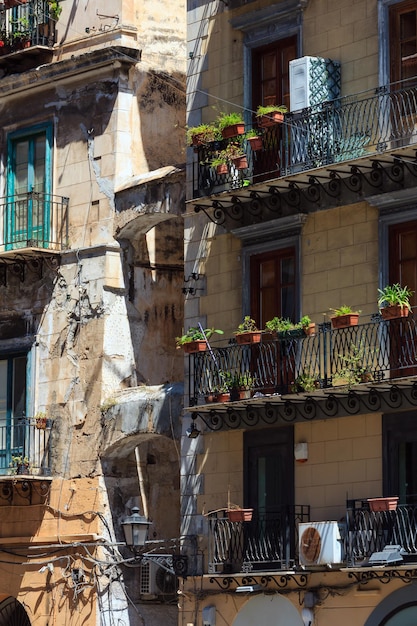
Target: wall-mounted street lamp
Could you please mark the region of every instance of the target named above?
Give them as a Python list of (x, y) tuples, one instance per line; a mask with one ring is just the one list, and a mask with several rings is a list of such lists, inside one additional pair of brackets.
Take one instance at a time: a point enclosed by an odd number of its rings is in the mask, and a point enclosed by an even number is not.
[(191, 425), (186, 431), (186, 433), (187, 437), (193, 439), (198, 437), (201, 433), (201, 432), (197, 427), (195, 422), (193, 418), (191, 424)]
[(139, 508), (134, 506), (131, 510), (131, 515), (125, 518), (125, 519), (121, 524), (124, 532), (125, 540), (127, 546), (138, 558), (141, 548), (144, 547), (147, 539), (148, 529), (151, 524), (145, 517), (139, 514)]

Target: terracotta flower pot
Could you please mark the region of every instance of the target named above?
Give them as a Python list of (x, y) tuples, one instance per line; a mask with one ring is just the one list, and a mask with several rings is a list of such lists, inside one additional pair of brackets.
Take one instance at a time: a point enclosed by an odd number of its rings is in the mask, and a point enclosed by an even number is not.
[(408, 307), (402, 307), (399, 305), (391, 305), (381, 309), (381, 314), (383, 319), (387, 320), (408, 317), (409, 313)]
[(245, 130), (245, 124), (243, 123), (239, 123), (229, 126), (225, 127), (222, 131), (222, 135), (224, 139), (235, 137), (235, 136), (244, 134)]
[(183, 344), (184, 352), (187, 354), (202, 352), (206, 351), (207, 348), (207, 344), (205, 340), (195, 340), (197, 341), (193, 341), (186, 343)]
[(255, 343), (259, 343), (261, 340), (261, 331), (247, 331), (249, 332), (245, 332), (236, 334), (236, 339), (237, 343), (241, 345), (245, 345)]
[(252, 520), (253, 513), (253, 509), (227, 509), (227, 514), (229, 521), (234, 522), (247, 522)]
[(346, 328), (352, 326), (358, 326), (359, 313), (351, 313), (349, 314), (331, 317), (331, 321), (333, 329), (337, 329)]
[(304, 331), (305, 335), (310, 336), (316, 335), (315, 334), (316, 330), (314, 321), (308, 325), (310, 326), (308, 326), (304, 327)]
[(248, 163), (246, 155), (241, 155), (231, 160), (232, 161), (234, 166), (239, 170), (248, 168)]
[(255, 152), (261, 150), (263, 146), (263, 144), (262, 137), (251, 137), (247, 139), (247, 140), (250, 145), (251, 149)]
[(381, 498), (374, 498), (368, 499), (370, 510), (375, 512), (382, 511), (392, 511), (397, 509), (398, 497), (383, 497)]
[(258, 123), (261, 128), (265, 128), (273, 126), (277, 124), (283, 123), (284, 119), (284, 114), (280, 112), (276, 111), (270, 113), (266, 115), (263, 115), (258, 118)]
[(224, 175), (228, 173), (228, 167), (227, 163), (225, 163), (223, 164), (217, 165), (216, 169), (216, 173), (219, 175)]

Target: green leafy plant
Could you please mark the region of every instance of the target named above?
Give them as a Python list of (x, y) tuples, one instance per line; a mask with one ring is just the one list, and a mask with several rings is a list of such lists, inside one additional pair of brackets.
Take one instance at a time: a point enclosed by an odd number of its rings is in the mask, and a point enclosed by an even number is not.
[(255, 320), (254, 320), (249, 316), (245, 316), (242, 321), (238, 326), (236, 332), (235, 330), (235, 334), (237, 334), (249, 332), (256, 332), (259, 330), (256, 324)]
[(287, 318), (283, 318), (276, 316), (265, 323), (265, 328), (270, 332), (283, 332), (295, 329), (296, 325)]
[(345, 315), (353, 314), (355, 315), (360, 313), (360, 311), (354, 311), (351, 306), (346, 305), (342, 305), (341, 307), (335, 309), (333, 308), (330, 309), (333, 313), (334, 316), (337, 317)]
[(339, 354), (338, 357), (343, 365), (332, 378), (336, 381), (345, 381), (349, 389), (353, 384), (358, 384), (365, 381), (369, 382), (373, 380), (373, 377), (369, 369), (365, 364), (365, 350), (362, 344), (358, 345), (352, 342), (350, 346), (347, 354)]
[(178, 349), (185, 344), (195, 341), (201, 340), (210, 339), (213, 334), (223, 334), (224, 331), (219, 329), (211, 328), (204, 329), (203, 333), (200, 328), (196, 327), (190, 327), (186, 333), (180, 337), (176, 337), (176, 345)]
[(226, 128), (233, 125), (245, 123), (244, 122), (243, 114), (239, 112), (235, 112), (227, 113), (223, 112), (218, 115), (217, 121), (217, 126), (219, 129), (221, 131)]
[(302, 328), (308, 328), (309, 326), (312, 322), (309, 316), (307, 315), (303, 316), (302, 316), (300, 320), (300, 324)]
[(252, 128), (245, 133), (245, 138), (248, 139), (260, 137), (261, 135), (260, 131), (254, 128)]
[(305, 372), (301, 372), (292, 384), (291, 387), (291, 391), (294, 393), (305, 392), (309, 392), (313, 391), (318, 388), (319, 388), (320, 384), (317, 377)]
[(267, 105), (265, 106), (259, 105), (256, 111), (256, 117), (260, 117), (266, 115), (277, 112), (281, 113), (285, 113), (289, 111), (285, 105)]
[(210, 161), (210, 166), (214, 168), (216, 168), (222, 165), (226, 165), (227, 164), (227, 160), (224, 156), (220, 156), (220, 154), (219, 154)]
[(245, 152), (241, 144), (241, 142), (237, 141), (233, 141), (228, 143), (228, 144), (224, 150), (220, 151), (219, 156), (229, 162), (233, 161), (235, 159), (245, 155)]
[(186, 134), (187, 145), (194, 145), (200, 143), (205, 144), (222, 139), (221, 134), (218, 127), (213, 124), (200, 124), (200, 125), (193, 127), (188, 128)]
[(397, 305), (402, 308), (406, 307), (411, 310), (410, 298), (415, 293), (406, 286), (402, 287), (399, 283), (385, 286), (383, 289), (378, 289), (379, 296), (378, 301), (378, 307), (393, 306)]
[(9, 474), (14, 475), (21, 473), (28, 474), (31, 470), (29, 458), (26, 456), (20, 455), (16, 455), (11, 457), (11, 461), (9, 465)]
[(62, 10), (62, 8), (60, 4), (60, 0), (48, 0), (50, 17), (55, 20), (56, 20), (60, 17)]

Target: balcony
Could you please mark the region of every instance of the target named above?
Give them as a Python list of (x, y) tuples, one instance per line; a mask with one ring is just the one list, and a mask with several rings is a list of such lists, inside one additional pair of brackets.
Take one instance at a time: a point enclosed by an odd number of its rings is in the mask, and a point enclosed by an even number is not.
[(415, 169), (415, 147), (417, 143), (415, 120), (417, 109), (417, 86), (411, 85), (395, 84), (328, 102), (298, 112), (285, 114), (284, 123), (262, 130), (263, 148), (254, 152), (247, 141), (243, 142), (247, 158), (247, 168), (240, 170), (230, 164), (227, 174), (217, 174), (210, 164), (220, 149), (224, 148), (228, 140), (210, 143), (195, 150), (193, 162), (193, 204), (196, 211), (205, 211), (213, 222), (229, 225), (250, 224), (266, 218), (271, 219), (296, 211), (312, 209), (316, 206), (330, 207), (343, 201), (347, 204), (376, 193), (415, 186), (417, 177)]
[[(41, 476), (50, 476), (50, 434), (53, 423), (50, 419), (39, 425), (35, 418), (18, 418), (13, 425), (0, 425), (0, 475), (19, 475), (23, 473), (26, 475)], [(27, 459), (28, 463), (19, 464), (20, 459)]]
[(209, 518), (209, 532), (208, 563), (209, 573), (227, 573), (256, 570), (287, 569), (294, 566), (296, 557), (297, 535), (297, 522), (308, 521), (310, 512), (308, 506), (297, 505), (283, 508), (270, 515), (259, 515), (255, 512), (253, 520), (249, 522), (232, 522), (222, 513), (212, 513)]
[(50, 461), (51, 445), (51, 431), (53, 424), (51, 419), (17, 418), (14, 423), (0, 426), (0, 507), (15, 504), (37, 504), (45, 502), (49, 493), (51, 469)]
[(6, 216), (4, 236), (0, 240), (0, 257), (5, 258), (9, 257), (22, 256), (24, 252), (29, 250), (38, 251), (58, 252), (67, 248), (68, 244), (68, 198), (35, 192), (28, 192), (14, 196), (8, 196), (0, 199), (0, 213)]
[[(310, 509), (305, 504), (264, 516), (255, 514), (251, 522), (231, 522), (222, 514), (214, 513), (209, 516), (208, 547), (208, 573), (215, 574), (250, 573), (255, 576), (256, 572), (300, 570), (301, 566), (298, 550), (299, 542), (299, 522), (309, 522)], [(303, 564), (302, 569), (322, 567), (342, 568), (373, 567), (371, 556), (382, 551), (387, 546), (401, 546), (401, 559), (388, 565), (406, 565), (410, 563), (417, 563), (417, 506), (413, 504), (399, 504), (395, 510), (372, 511), (367, 500), (347, 501), (345, 521), (338, 523), (340, 549), (333, 551), (322, 546), (321, 557), (317, 550), (313, 550), (311, 566)], [(320, 523), (311, 522), (311, 527), (320, 527)], [(358, 580), (366, 576), (366, 569), (364, 574), (358, 574)], [(385, 570), (384, 575), (388, 581), (390, 573)], [(339, 560), (332, 561), (333, 556)], [(375, 565), (382, 565), (378, 561)]]
[(31, 0), (27, 2), (20, 2), (10, 8), (5, 8), (0, 11), (0, 66), (6, 70), (10, 70), (14, 73), (24, 71), (40, 64), (50, 62), (52, 58), (52, 48), (55, 43), (56, 37), (55, 20), (50, 17), (49, 5), (48, 0)]
[[(254, 425), (261, 421), (271, 424), (282, 420), (286, 422), (329, 417), (373, 411), (390, 410), (394, 407), (415, 408), (417, 395), (417, 327), (415, 315), (396, 320), (385, 320), (378, 314), (364, 319), (365, 323), (340, 329), (332, 329), (329, 321), (319, 325), (314, 336), (307, 336), (301, 330), (297, 336), (286, 335), (275, 337), (264, 333), (260, 343), (239, 346), (233, 339), (226, 347), (211, 346), (210, 350), (190, 355), (190, 376), (189, 381), (190, 413), (199, 415), (208, 426), (215, 430), (225, 427), (233, 428)], [(243, 391), (231, 383), (229, 389), (224, 389), (226, 382), (237, 378), (245, 380), (249, 383)], [(230, 396), (220, 397), (218, 390), (229, 391)]]

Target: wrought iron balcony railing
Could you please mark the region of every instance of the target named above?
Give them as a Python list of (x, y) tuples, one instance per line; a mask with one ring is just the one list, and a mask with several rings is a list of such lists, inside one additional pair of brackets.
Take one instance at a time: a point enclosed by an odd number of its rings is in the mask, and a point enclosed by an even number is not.
[(0, 424), (0, 475), (15, 475), (20, 474), (40, 476), (50, 476), (50, 437), (52, 425), (52, 420), (42, 420), (41, 424), (34, 418), (16, 418), (12, 424)]
[[(208, 543), (208, 572), (214, 574), (265, 571), (281, 571), (300, 566), (298, 552), (299, 538), (298, 523), (309, 522), (310, 508), (307, 504), (288, 508), (283, 508), (267, 515), (258, 515), (255, 510), (251, 522), (232, 522), (222, 513), (213, 513), (209, 518)], [(346, 521), (339, 524), (342, 548), (342, 562), (349, 567), (372, 565), (369, 559), (374, 553), (381, 552), (388, 545), (401, 547), (402, 556), (404, 563), (417, 563), (417, 506), (413, 504), (399, 504), (395, 510), (371, 511), (367, 500), (348, 501), (346, 513)], [(326, 563), (321, 559), (319, 564), (324, 567), (333, 563)]]
[(227, 141), (212, 143), (197, 149), (193, 164), (193, 187), (194, 199), (223, 191), (237, 189), (243, 186), (328, 165), (347, 161), (367, 155), (377, 154), (392, 149), (417, 143), (417, 130), (415, 124), (417, 108), (417, 88), (413, 80), (408, 87), (405, 83), (391, 85), (358, 94), (337, 99), (299, 112), (286, 114), (284, 123), (264, 130), (262, 135), (263, 145), (262, 150), (254, 152), (246, 141), (243, 142), (248, 161), (247, 167), (241, 171), (232, 165), (226, 174), (218, 174), (209, 164), (219, 150), (224, 148)]
[[(52, 47), (55, 42), (55, 20), (51, 19), (48, 0), (30, 0), (27, 2), (9, 2), (10, 8), (4, 8), (0, 13), (0, 57), (33, 46), (43, 46)], [(8, 7), (7, 2), (4, 7)]]
[[(312, 392), (316, 389), (340, 385), (350, 386), (364, 382), (378, 382), (417, 374), (417, 325), (415, 316), (389, 321), (385, 320), (379, 315), (375, 315), (366, 323), (341, 329), (332, 329), (330, 323), (319, 324), (315, 336), (307, 336), (301, 331), (298, 336), (285, 335), (275, 338), (265, 334), (259, 344), (241, 345), (234, 343), (224, 347), (213, 347), (209, 350), (191, 355), (189, 389), (191, 401), (194, 405), (221, 391), (225, 391), (225, 381), (242, 379), (247, 382), (251, 392), (271, 393)], [(238, 399), (232, 392), (230, 399)]]
[(353, 565), (363, 564), (373, 553), (380, 552), (388, 545), (400, 546), (403, 551), (404, 560), (417, 562), (417, 506), (413, 504), (399, 504), (395, 510), (371, 511), (367, 500), (350, 502), (347, 512), (346, 534), (344, 540), (345, 557), (348, 564)]
[(5, 216), (5, 228), (3, 240), (0, 239), (0, 252), (5, 251), (31, 247), (59, 251), (68, 247), (68, 209), (69, 199), (65, 197), (55, 196), (49, 194), (34, 192), (29, 192), (24, 194), (9, 196), (0, 199), (0, 214)]
[(298, 522), (309, 521), (310, 509), (305, 505), (296, 505), (292, 507), (283, 507), (267, 514), (258, 514), (255, 510), (252, 521), (246, 522), (231, 522), (223, 513), (214, 513), (209, 517), (208, 554), (208, 561), (209, 573), (229, 573), (243, 571), (274, 569), (278, 570), (292, 567), (296, 561), (298, 541), (297, 532)]

